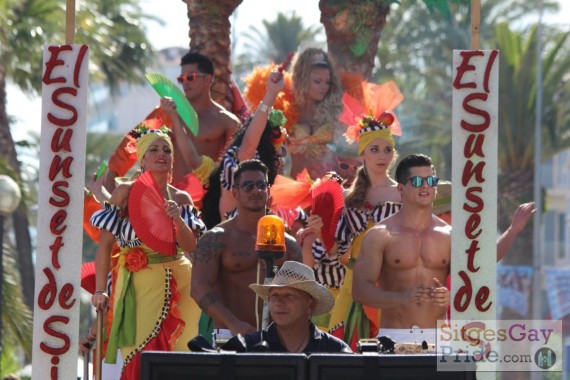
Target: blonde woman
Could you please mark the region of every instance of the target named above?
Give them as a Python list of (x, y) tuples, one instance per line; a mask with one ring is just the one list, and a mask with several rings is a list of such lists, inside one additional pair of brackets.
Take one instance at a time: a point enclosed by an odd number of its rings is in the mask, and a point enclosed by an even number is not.
[(316, 48), (308, 48), (300, 54), (293, 68), (293, 81), (294, 103), (298, 116), (297, 123), (290, 128), (289, 135), (289, 152), (291, 159), (291, 165), (290, 174), (293, 178), (306, 168), (310, 177), (316, 179), (323, 177), (326, 172), (336, 169), (336, 157), (327, 146), (344, 133), (346, 126), (337, 120), (344, 109), (341, 102), (342, 92), (339, 80), (327, 55), (323, 50)]

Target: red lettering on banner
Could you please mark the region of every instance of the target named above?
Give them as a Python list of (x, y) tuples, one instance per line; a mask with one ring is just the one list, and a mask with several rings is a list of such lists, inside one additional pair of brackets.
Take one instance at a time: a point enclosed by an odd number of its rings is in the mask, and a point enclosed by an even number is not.
[(464, 99), (463, 104), (464, 110), (474, 115), (479, 116), (483, 118), (483, 124), (474, 124), (470, 123), (465, 120), (461, 120), (461, 127), (466, 130), (477, 133), (478, 132), (483, 132), (489, 127), (490, 123), (490, 116), (486, 111), (471, 105), (470, 102), (473, 100), (487, 101), (488, 95), (484, 93), (474, 93), (469, 95)]
[(464, 74), (469, 71), (474, 71), (475, 67), (474, 65), (469, 64), (469, 62), (472, 57), (485, 55), (482, 51), (463, 51), (459, 54), (463, 57), (462, 63), (458, 66), (457, 70), (457, 74), (453, 83), (453, 85), (456, 89), (467, 88), (476, 88), (476, 83), (474, 82), (461, 83), (461, 80)]
[(75, 107), (61, 100), (60, 97), (61, 94), (70, 94), (76, 97), (77, 93), (77, 90), (73, 88), (69, 87), (65, 87), (55, 90), (52, 94), (52, 102), (57, 106), (63, 109), (67, 110), (71, 112), (71, 118), (65, 119), (59, 118), (55, 116), (50, 112), (48, 113), (47, 118), (50, 122), (54, 124), (59, 126), (66, 127), (70, 126), (76, 123), (78, 115), (77, 111)]
[(61, 236), (58, 236), (55, 240), (53, 244), (49, 247), (51, 251), (51, 261), (54, 268), (59, 269), (60, 267), (58, 257), (59, 259), (59, 251), (64, 245), (63, 240)]
[(490, 55), (489, 59), (487, 63), (484, 78), (484, 89), (488, 94), (490, 91), (489, 86), (489, 82), (491, 70), (498, 55), (498, 50), (493, 50)]
[(468, 275), (464, 271), (460, 271), (459, 275), (461, 279), (464, 283), (459, 289), (454, 298), (453, 306), (455, 310), (462, 312), (466, 311), (470, 303), (471, 298), (473, 289), (472, 288), (471, 281)]
[(484, 203), (482, 198), (474, 194), (476, 192), (482, 192), (482, 187), (471, 187), (467, 189), (466, 194), (466, 199), (476, 204), (473, 206), (469, 206), (468, 204), (464, 203), (463, 208), (464, 210), (472, 213), (476, 213), (482, 211), (484, 206)]
[[(54, 134), (51, 143), (51, 148), (52, 152), (58, 152), (62, 150), (71, 153), (72, 151), (71, 144), (71, 138), (73, 134), (73, 129), (66, 129), (58, 128)], [(63, 139), (61, 139), (61, 134), (64, 133)]]
[(69, 351), (70, 347), (70, 340), (67, 334), (56, 330), (52, 326), (52, 324), (59, 323), (65, 324), (69, 323), (69, 318), (64, 316), (51, 316), (44, 321), (43, 328), (46, 333), (51, 336), (55, 338), (59, 339), (63, 341), (61, 347), (56, 347), (50, 346), (43, 342), (40, 344), (40, 348), (45, 352), (51, 355), (59, 356), (64, 354)]
[(57, 57), (61, 51), (68, 51), (72, 50), (72, 45), (61, 45), (59, 46), (53, 46), (47, 47), (51, 54), (50, 59), (46, 63), (46, 69), (42, 79), (43, 83), (47, 85), (55, 83), (65, 83), (66, 81), (65, 77), (60, 77), (52, 78), (51, 75), (54, 68), (58, 66), (62, 66), (65, 62)]
[(485, 135), (483, 134), (470, 134), (468, 138), (464, 147), (464, 156), (467, 158), (471, 158), (475, 154), (481, 158), (485, 157), (483, 150), (483, 146)]
[(57, 286), (54, 275), (50, 268), (44, 268), (43, 271), (47, 277), (48, 281), (42, 288), (39, 294), (38, 299), (38, 305), (41, 309), (46, 310), (52, 306), (55, 299), (57, 295)]
[[(493, 51), (487, 59), (485, 73), (481, 84), (480, 75), (466, 75), (470, 72), (475, 72), (476, 66), (471, 62), (485, 56), (484, 51), (464, 51), (459, 53), (462, 59), (458, 67), (453, 83), (454, 89), (473, 89), (471, 93), (465, 95), (462, 102), (463, 111), (469, 117), (463, 117), (460, 121), (460, 127), (470, 133), (467, 137), (463, 149), (463, 154), (467, 160), (463, 168), (461, 181), (465, 191), (465, 201), (462, 209), (470, 213), (464, 225), (463, 232), (470, 243), (469, 247), (464, 252), (467, 256), (466, 270), (461, 270), (458, 274), (463, 284), (453, 299), (453, 308), (460, 312), (467, 311), (473, 299), (475, 308), (482, 312), (488, 311), (492, 304), (488, 299), (490, 292), (489, 287), (483, 286), (475, 291), (469, 274), (479, 272), (480, 266), (476, 266), (475, 257), (480, 250), (478, 238), (483, 234), (484, 230), (480, 213), (485, 209), (485, 203), (482, 197), (483, 188), (479, 185), (485, 182), (485, 133), (491, 125), (491, 116), (485, 107), (490, 91), (489, 84), (492, 68), (498, 55), (498, 51)], [(480, 121), (472, 123), (478, 117)], [(474, 79), (466, 79), (466, 76)]]
[(468, 238), (472, 240), (475, 239), (481, 234), (482, 230), (475, 231), (479, 226), (481, 219), (479, 215), (479, 214), (474, 213), (476, 214), (471, 214), (468, 219), (465, 226), (465, 233)]
[(66, 157), (63, 161), (59, 155), (55, 155), (50, 167), (49, 178), (52, 182), (60, 171), (62, 174), (66, 179), (72, 177), (70, 170), (71, 163), (73, 162), (73, 157)]
[(65, 225), (62, 226), (63, 222), (64, 223), (67, 216), (67, 212), (66, 211), (62, 209), (63, 210), (58, 210), (52, 217), (50, 223), (50, 230), (52, 234), (57, 235), (61, 235), (65, 230), (67, 226)]
[[(49, 202), (52, 205), (58, 207), (65, 207), (69, 204), (70, 200), (68, 193), (61, 188), (68, 188), (68, 182), (64, 181), (58, 181), (52, 184), (52, 192), (54, 196), (50, 197)], [(55, 196), (61, 198), (60, 200), (56, 200)]]
[(74, 73), (74, 84), (76, 88), (80, 88), (79, 79), (80, 72), (82, 63), (85, 56), (88, 50), (88, 46), (86, 45), (82, 45), (79, 51), (77, 60), (75, 64)]
[(485, 161), (481, 161), (474, 166), (472, 161), (468, 160), (464, 168), (462, 178), (462, 182), (463, 186), (467, 186), (467, 185), (475, 174), (475, 179), (477, 183), (481, 183), (485, 182), (483, 175), (483, 171), (486, 164)]
[(468, 256), (467, 263), (467, 268), (470, 272), (475, 273), (481, 268), (479, 267), (475, 268), (474, 263), (475, 254), (480, 250), (477, 240), (472, 240), (470, 246), (465, 252)]
[[(70, 318), (60, 312), (72, 309), (76, 304), (75, 287), (70, 283), (64, 283), (61, 279), (59, 284), (56, 278), (55, 270), (63, 269), (59, 274), (68, 272), (60, 266), (59, 255), (65, 245), (64, 240), (66, 235), (68, 210), (74, 195), (69, 193), (72, 178), (73, 148), (72, 143), (73, 129), (79, 118), (79, 113), (83, 108), (75, 103), (79, 93), (81, 72), (85, 68), (83, 64), (89, 48), (83, 44), (76, 53), (75, 62), (72, 61), (74, 47), (70, 45), (48, 47), (49, 56), (46, 60), (46, 67), (42, 82), (53, 87), (50, 98), (51, 104), (43, 104), (48, 110), (47, 119), (55, 128), (50, 144), (51, 154), (47, 176), (51, 184), (51, 192), (48, 196), (50, 205), (59, 208), (51, 215), (49, 231), (54, 238), (53, 243), (49, 248), (51, 252), (51, 266), (47, 266), (43, 269), (46, 279), (39, 293), (37, 300), (39, 308), (46, 311), (47, 317), (43, 323), (43, 331), (53, 339), (39, 343), (39, 349), (52, 356), (49, 375), (52, 380), (59, 379), (60, 356), (68, 353), (71, 347), (70, 335), (65, 332), (71, 330), (69, 324)], [(67, 261), (61, 260), (64, 265)]]

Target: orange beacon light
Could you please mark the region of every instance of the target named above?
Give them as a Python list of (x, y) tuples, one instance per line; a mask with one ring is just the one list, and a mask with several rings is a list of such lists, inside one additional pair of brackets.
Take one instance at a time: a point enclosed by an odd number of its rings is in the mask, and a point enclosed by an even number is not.
[(277, 216), (271, 215), (265, 215), (258, 221), (257, 230), (257, 238), (255, 250), (259, 258), (265, 260), (266, 266), (266, 279), (271, 280), (274, 276), (273, 267), (274, 261), (283, 257), (286, 249), (285, 246), (285, 229), (283, 220)]

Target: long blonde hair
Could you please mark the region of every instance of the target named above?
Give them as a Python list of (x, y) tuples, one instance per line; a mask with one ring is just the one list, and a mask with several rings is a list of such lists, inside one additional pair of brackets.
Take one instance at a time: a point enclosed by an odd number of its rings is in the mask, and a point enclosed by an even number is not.
[(334, 124), (338, 123), (338, 118), (343, 110), (343, 106), (341, 101), (342, 93), (341, 85), (328, 56), (322, 49), (316, 48), (308, 48), (298, 57), (293, 68), (293, 84), (294, 88), (295, 104), (298, 109), (302, 109), (306, 107), (308, 102), (306, 96), (308, 92), (310, 84), (310, 75), (314, 67), (319, 67), (328, 69), (330, 74), (330, 88), (327, 94), (323, 100), (317, 104), (314, 119), (317, 125)]

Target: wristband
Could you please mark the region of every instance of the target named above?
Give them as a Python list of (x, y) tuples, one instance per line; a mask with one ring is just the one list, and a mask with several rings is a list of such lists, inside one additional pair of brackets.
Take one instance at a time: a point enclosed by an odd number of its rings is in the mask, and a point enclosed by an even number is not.
[(272, 111), (273, 107), (269, 107), (269, 106), (262, 102), (261, 101), (258, 107), (258, 111), (259, 109), (260, 111), (268, 114), (269, 113)]

